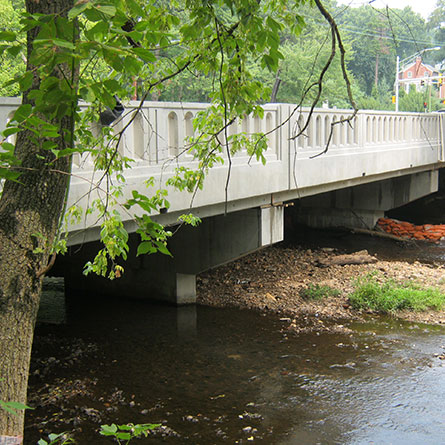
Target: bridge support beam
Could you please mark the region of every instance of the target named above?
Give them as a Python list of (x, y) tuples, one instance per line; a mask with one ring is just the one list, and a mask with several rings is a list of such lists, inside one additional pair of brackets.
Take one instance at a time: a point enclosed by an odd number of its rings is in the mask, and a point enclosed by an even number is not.
[(355, 228), (365, 228), (372, 229), (379, 218), (384, 216), (385, 211), (398, 207), (437, 191), (438, 187), (438, 171), (428, 171), (394, 178), (353, 187), (346, 188), (301, 199), (297, 217), (298, 222), (314, 227), (337, 227), (341, 226)]
[(78, 252), (65, 259), (65, 290), (71, 294), (82, 292), (97, 293), (135, 298), (147, 298), (160, 300), (176, 304), (190, 304), (196, 302), (196, 275), (206, 270), (234, 260), (267, 245), (284, 240), (284, 208), (271, 206), (262, 208), (255, 208), (204, 219), (198, 227), (182, 226), (171, 239), (168, 246), (173, 257), (159, 254), (136, 257), (137, 238), (131, 235), (130, 241), (132, 253), (124, 264), (125, 274), (120, 278), (113, 281), (91, 276), (85, 277), (81, 273), (83, 263), (93, 257), (98, 248), (97, 243), (88, 243)]

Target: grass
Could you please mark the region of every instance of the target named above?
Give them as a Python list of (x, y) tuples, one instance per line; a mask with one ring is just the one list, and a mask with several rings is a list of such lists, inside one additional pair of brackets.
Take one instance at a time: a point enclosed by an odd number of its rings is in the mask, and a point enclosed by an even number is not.
[(430, 287), (424, 287), (412, 282), (403, 283), (392, 280), (387, 280), (381, 283), (377, 279), (376, 274), (372, 274), (359, 279), (355, 283), (355, 289), (350, 298), (350, 304), (355, 309), (365, 309), (385, 313), (393, 313), (400, 310), (406, 310), (419, 312), (430, 310), (442, 310), (445, 306), (445, 294), (436, 288)]
[(300, 296), (307, 300), (319, 300), (330, 297), (338, 297), (341, 292), (337, 289), (327, 285), (309, 284), (308, 287), (300, 291)]

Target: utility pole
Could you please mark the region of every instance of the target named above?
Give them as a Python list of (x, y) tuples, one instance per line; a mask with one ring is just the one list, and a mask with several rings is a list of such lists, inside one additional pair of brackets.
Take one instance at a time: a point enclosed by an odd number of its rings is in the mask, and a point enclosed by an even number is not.
[(399, 56), (397, 56), (396, 63), (396, 70), (395, 89), (395, 111), (398, 112), (399, 110), (399, 74), (400, 60)]

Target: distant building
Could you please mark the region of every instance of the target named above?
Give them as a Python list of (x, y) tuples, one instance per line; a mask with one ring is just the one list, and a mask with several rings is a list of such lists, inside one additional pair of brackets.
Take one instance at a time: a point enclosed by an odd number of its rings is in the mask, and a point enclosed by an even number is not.
[[(416, 90), (420, 91), (431, 84), (434, 88), (433, 91), (437, 91), (437, 96), (441, 99), (445, 99), (445, 86), (444, 81), (436, 78), (442, 76), (443, 74), (440, 70), (430, 65), (422, 63), (422, 57), (418, 56), (415, 61), (408, 65), (403, 66), (399, 72), (399, 79), (402, 80), (401, 84), (407, 93), (409, 90), (410, 86), (415, 85)], [(435, 79), (430, 80), (431, 76)]]

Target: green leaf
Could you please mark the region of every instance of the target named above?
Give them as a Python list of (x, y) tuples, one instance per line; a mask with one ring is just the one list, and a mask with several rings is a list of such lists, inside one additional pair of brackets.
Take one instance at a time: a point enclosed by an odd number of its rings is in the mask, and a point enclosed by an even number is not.
[(131, 12), (133, 16), (138, 16), (143, 17), (145, 14), (143, 8), (134, 0), (126, 0), (127, 6)]
[(98, 22), (104, 19), (103, 15), (95, 8), (92, 8), (90, 4), (90, 7), (84, 10), (84, 16), (89, 20), (93, 22)]
[(14, 409), (19, 410), (34, 409), (22, 403), (18, 402), (10, 401), (12, 402), (5, 402), (6, 404)]
[(154, 247), (150, 241), (145, 241), (140, 244), (139, 245), (137, 251), (137, 256), (145, 254), (149, 254), (156, 253), (157, 249)]
[(58, 439), (63, 437), (65, 433), (53, 434), (55, 433), (51, 433), (47, 435), (49, 436), (48, 437), (51, 441), (52, 442), (56, 441)]
[(13, 401), (9, 402), (5, 402), (0, 400), (0, 408), (1, 408), (10, 413), (14, 415), (18, 415), (18, 411), (29, 409), (34, 409), (32, 408), (19, 402), (15, 402)]
[(7, 52), (13, 57), (15, 57), (22, 51), (22, 47), (17, 45), (15, 46), (11, 46), (7, 48)]
[(109, 425), (101, 425), (100, 434), (103, 435), (109, 436), (110, 435), (115, 435), (115, 434), (118, 430), (116, 424), (113, 424)]
[(90, 3), (88, 2), (84, 3), (76, 4), (68, 13), (68, 19), (72, 20), (79, 15), (85, 10), (90, 7)]
[(13, 118), (13, 120), (19, 123), (20, 123), (26, 120), (31, 114), (32, 110), (32, 106), (29, 104), (24, 104), (19, 107), (15, 112)]
[[(11, 153), (13, 152), (15, 148), (14, 144), (12, 144), (8, 142), (2, 142), (0, 145), (2, 151), (6, 151)], [(1, 151), (0, 154), (1, 156)]]
[(19, 83), (21, 91), (25, 91), (31, 88), (32, 83), (33, 79), (33, 75), (32, 71), (28, 71), (20, 78), (19, 79)]
[(101, 5), (99, 4), (95, 6), (95, 8), (96, 10), (105, 15), (111, 17), (116, 15), (116, 7), (111, 5)]
[(52, 150), (56, 148), (57, 146), (57, 144), (55, 142), (51, 141), (46, 141), (42, 143), (42, 148), (46, 150)]
[(14, 134), (18, 133), (20, 130), (20, 128), (16, 127), (7, 127), (3, 132), (3, 136), (6, 138), (11, 135)]
[(64, 48), (71, 49), (69, 50), (74, 50), (75, 48), (75, 47), (71, 41), (60, 39), (55, 38), (54, 40), (53, 38), (53, 43), (58, 46)]
[(10, 31), (0, 31), (0, 40), (9, 41), (9, 42), (13, 42), (17, 40), (17, 37), (15, 33)]
[(152, 52), (152, 51), (142, 48), (134, 48), (133, 51), (136, 55), (144, 61), (149, 63), (156, 62), (156, 57)]
[(160, 241), (154, 241), (155, 244), (159, 252), (172, 257), (172, 255), (164, 243)]
[(142, 67), (141, 62), (134, 58), (129, 56), (124, 59), (124, 64), (125, 70), (131, 74), (135, 75), (139, 74)]

